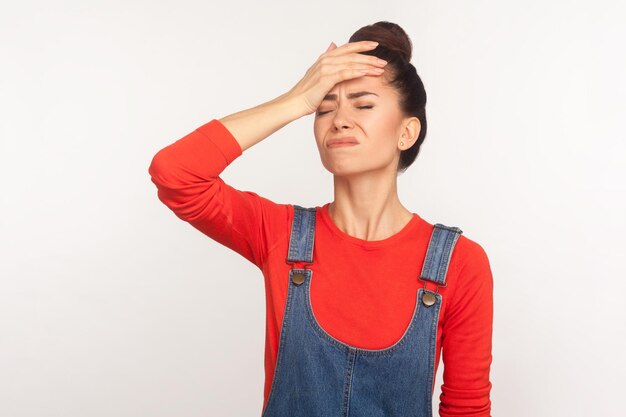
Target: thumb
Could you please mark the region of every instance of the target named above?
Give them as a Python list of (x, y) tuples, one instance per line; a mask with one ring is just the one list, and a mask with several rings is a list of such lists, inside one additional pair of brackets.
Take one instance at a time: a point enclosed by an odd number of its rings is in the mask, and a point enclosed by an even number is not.
[(335, 42), (331, 42), (331, 43), (325, 52), (328, 52), (329, 51), (337, 48), (336, 44), (333, 43)]

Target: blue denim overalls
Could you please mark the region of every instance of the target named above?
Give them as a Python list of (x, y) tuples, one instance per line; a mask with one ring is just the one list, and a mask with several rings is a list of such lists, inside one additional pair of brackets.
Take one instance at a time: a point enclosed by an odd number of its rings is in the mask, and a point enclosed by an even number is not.
[[(419, 288), (412, 320), (402, 337), (390, 347), (374, 350), (355, 347), (339, 341), (322, 329), (312, 312), (309, 290), (313, 271), (306, 268), (312, 261), (315, 231), (316, 209), (295, 205), (287, 262), (293, 266), (289, 273), (289, 287), (280, 336), (277, 360), (271, 390), (262, 417), (432, 417), (432, 406), (437, 328), (442, 297), (437, 291)], [(452, 252), (462, 231), (456, 227), (450, 227), (436, 223), (431, 236), (420, 279), (436, 282), (437, 288), (446, 286), (445, 278)], [(304, 262), (303, 269), (294, 267), (294, 262)]]

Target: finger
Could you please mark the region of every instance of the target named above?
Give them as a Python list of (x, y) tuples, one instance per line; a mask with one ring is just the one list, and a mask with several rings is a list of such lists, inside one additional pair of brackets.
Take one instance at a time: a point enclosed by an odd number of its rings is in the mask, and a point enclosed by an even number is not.
[(388, 62), (373, 55), (358, 53), (354, 53), (338, 55), (330, 55), (326, 52), (324, 55), (326, 63), (337, 66), (346, 66), (352, 68), (360, 67), (364, 68), (385, 67), (388, 63)]
[(378, 46), (376, 42), (370, 41), (364, 40), (366, 41), (349, 42), (340, 46), (331, 52), (332, 56), (345, 53), (352, 53), (366, 50), (370, 50), (374, 49)]
[(343, 81), (359, 77), (366, 76), (378, 76), (384, 73), (384, 69), (375, 70), (377, 69), (343, 69), (334, 74), (333, 85)]
[(325, 52), (328, 52), (332, 50), (337, 48), (336, 44), (333, 43), (335, 42), (331, 42), (331, 43)]

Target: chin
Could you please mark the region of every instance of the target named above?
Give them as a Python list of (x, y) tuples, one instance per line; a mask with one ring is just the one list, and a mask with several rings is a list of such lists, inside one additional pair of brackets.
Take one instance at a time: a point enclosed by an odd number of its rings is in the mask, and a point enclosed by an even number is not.
[(354, 167), (350, 167), (334, 165), (330, 167), (326, 167), (327, 170), (335, 176), (343, 177), (355, 175), (356, 175), (361, 173), (365, 171), (361, 169), (357, 169)]

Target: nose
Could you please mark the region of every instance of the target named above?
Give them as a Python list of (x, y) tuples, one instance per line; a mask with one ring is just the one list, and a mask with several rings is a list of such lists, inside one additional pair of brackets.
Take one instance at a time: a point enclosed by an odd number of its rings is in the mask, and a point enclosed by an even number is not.
[(340, 130), (345, 127), (346, 128), (347, 128), (351, 127), (351, 123), (348, 116), (347, 117), (347, 112), (343, 110), (342, 106), (338, 106), (338, 108), (333, 118), (332, 122), (335, 129)]

